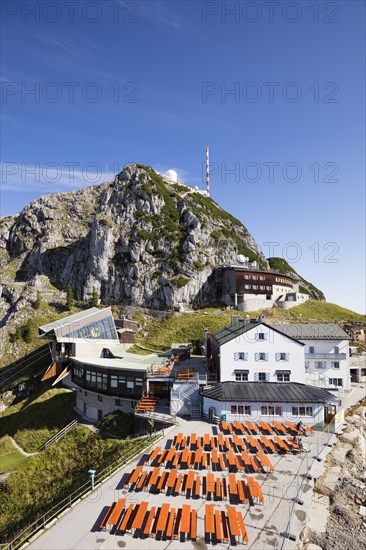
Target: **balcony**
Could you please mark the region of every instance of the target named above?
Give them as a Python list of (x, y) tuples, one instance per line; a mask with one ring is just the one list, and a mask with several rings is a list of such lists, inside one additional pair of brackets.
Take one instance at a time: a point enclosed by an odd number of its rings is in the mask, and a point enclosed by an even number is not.
[(337, 353), (339, 354), (333, 353), (305, 353), (305, 359), (312, 359), (316, 360), (320, 359), (335, 360), (344, 360), (348, 357), (346, 353)]

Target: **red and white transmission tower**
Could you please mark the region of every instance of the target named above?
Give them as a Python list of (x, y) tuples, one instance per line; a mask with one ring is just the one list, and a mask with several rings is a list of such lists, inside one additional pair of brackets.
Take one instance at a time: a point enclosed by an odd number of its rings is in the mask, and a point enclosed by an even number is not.
[(206, 190), (209, 197), (210, 195), (210, 180), (209, 161), (209, 148), (207, 145), (206, 150)]

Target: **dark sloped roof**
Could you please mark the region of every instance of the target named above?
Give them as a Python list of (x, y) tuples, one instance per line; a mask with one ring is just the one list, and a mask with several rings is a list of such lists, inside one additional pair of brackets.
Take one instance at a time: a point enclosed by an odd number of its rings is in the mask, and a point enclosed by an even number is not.
[(337, 324), (280, 324), (278, 325), (270, 325), (274, 328), (295, 339), (310, 339), (333, 340), (350, 340), (350, 336)]
[(285, 383), (267, 382), (222, 382), (210, 388), (202, 390), (203, 396), (211, 398), (219, 401), (252, 402), (289, 403), (326, 403), (335, 397), (329, 392), (318, 387), (292, 382)]
[(287, 334), (281, 330), (282, 325), (270, 325), (262, 321), (254, 322), (248, 322), (238, 321), (230, 326), (225, 327), (219, 331), (213, 334), (213, 338), (221, 345), (222, 345), (247, 332), (259, 326), (259, 325), (263, 325), (281, 334), (286, 337), (296, 341), (300, 345), (304, 345), (296, 339), (297, 338)]

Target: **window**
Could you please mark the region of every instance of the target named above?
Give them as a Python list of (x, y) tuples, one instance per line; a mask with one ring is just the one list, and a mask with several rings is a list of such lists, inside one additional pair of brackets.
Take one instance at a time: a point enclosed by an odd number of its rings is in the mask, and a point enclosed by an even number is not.
[(341, 378), (330, 378), (329, 380), (329, 384), (332, 385), (339, 387), (343, 386), (343, 379)]
[(244, 279), (247, 280), (251, 279), (250, 278), (250, 275), (244, 275)]
[(246, 290), (250, 290), (251, 289), (251, 285), (244, 285), (244, 286)]
[(132, 394), (134, 393), (134, 378), (128, 377), (127, 380), (127, 393)]
[(121, 406), (121, 400), (119, 399), (115, 399), (115, 405), (119, 407)]
[(281, 353), (276, 353), (275, 356), (276, 361), (288, 361), (289, 359), (289, 355), (288, 353), (280, 352)]
[(326, 363), (322, 361), (315, 361), (315, 368), (321, 369), (326, 368)]
[(261, 290), (265, 290), (265, 286), (261, 285), (260, 288)]
[(258, 289), (258, 285), (252, 285), (253, 290), (254, 289)]
[(280, 406), (276, 406), (271, 405), (267, 406), (261, 406), (261, 414), (265, 416), (282, 416), (282, 407)]
[(260, 276), (259, 279), (263, 281), (265, 280), (265, 277), (264, 276)]
[(337, 346), (335, 347), (334, 348), (334, 352), (335, 354), (339, 354), (339, 347)]
[(289, 382), (290, 380), (290, 373), (277, 373), (277, 381), (280, 382)]
[(258, 374), (258, 380), (260, 381), (264, 381), (265, 383), (266, 379), (266, 373), (261, 373), (263, 372), (259, 373)]
[(231, 405), (231, 414), (237, 414), (237, 406), (235, 405)]
[(103, 397), (100, 395), (98, 395), (98, 402), (102, 402), (103, 401)]
[(242, 371), (235, 371), (235, 380), (238, 381), (248, 381), (248, 372)]
[(255, 360), (258, 361), (268, 361), (268, 354), (263, 352), (260, 352), (255, 354)]
[(271, 290), (271, 286), (266, 286), (267, 291), (268, 290)]
[(252, 275), (252, 279), (254, 280), (258, 280), (258, 276), (254, 275)]
[(234, 360), (237, 361), (244, 361), (248, 360), (248, 353), (244, 352), (235, 352), (234, 355)]
[(338, 361), (333, 361), (332, 364), (332, 368), (337, 369), (341, 368), (340, 367), (340, 362)]
[(292, 415), (296, 417), (303, 416), (308, 416), (312, 417), (313, 415), (313, 408), (310, 406), (306, 406), (308, 407), (303, 406), (299, 407), (295, 406), (296, 407), (292, 407)]
[(247, 406), (239, 405), (238, 408), (238, 414), (241, 415), (247, 415), (251, 416), (251, 406)]
[(239, 416), (240, 414), (244, 414), (244, 407), (241, 405), (239, 405), (238, 408), (238, 412)]
[(309, 352), (310, 354), (314, 354), (315, 352), (315, 350), (314, 346), (309, 346)]
[(267, 335), (264, 333), (258, 333), (256, 336), (258, 337), (255, 339), (260, 340), (267, 340)]

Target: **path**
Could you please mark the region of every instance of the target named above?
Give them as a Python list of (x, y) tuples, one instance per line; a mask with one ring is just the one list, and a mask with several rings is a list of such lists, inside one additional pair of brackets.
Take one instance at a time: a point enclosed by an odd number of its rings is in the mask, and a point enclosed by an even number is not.
[(17, 450), (23, 455), (27, 457), (37, 455), (35, 454), (40, 454), (37, 452), (29, 453), (24, 450), (24, 449), (20, 447), (14, 439), (13, 437), (9, 436), (12, 443)]

